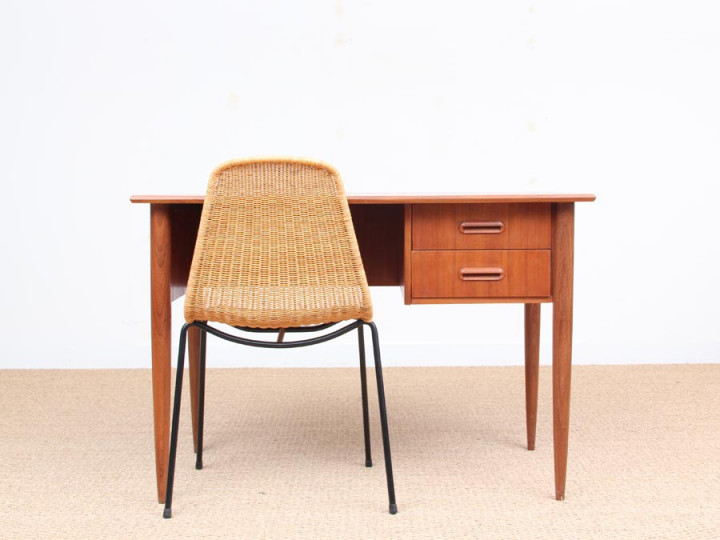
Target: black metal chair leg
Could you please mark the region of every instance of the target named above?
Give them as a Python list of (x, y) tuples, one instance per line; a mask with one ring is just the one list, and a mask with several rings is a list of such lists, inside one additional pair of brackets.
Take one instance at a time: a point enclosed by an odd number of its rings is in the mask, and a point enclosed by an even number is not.
[(173, 489), (174, 473), (176, 457), (179, 426), (179, 417), (181, 402), (183, 374), (187, 332), (190, 324), (184, 324), (180, 333), (177, 370), (176, 379), (174, 404), (172, 422), (167, 479), (165, 499), (165, 506), (163, 514), (164, 519), (170, 518), (172, 514), (171, 510)]
[(371, 322), (367, 324), (370, 326), (372, 336), (378, 394), (383, 441), (389, 502), (389, 510), (390, 514), (397, 514), (397, 508), (395, 496), (388, 427), (382, 371), (378, 332), (375, 324)]
[(358, 339), (360, 363), (361, 387), (363, 415), (364, 438), (365, 448), (365, 455), (366, 459), (365, 464), (366, 467), (372, 467), (371, 446), (369, 424), (368, 399), (367, 387), (366, 364), (363, 325), (358, 326)]
[(198, 404), (197, 442), (196, 461), (195, 469), (200, 470), (203, 468), (202, 454), (203, 450), (204, 415), (205, 395), (206, 363), (207, 331), (200, 330), (200, 354)]
[[(178, 438), (184, 364), (188, 330), (191, 325), (200, 329), (200, 353), (198, 391), (198, 427), (196, 468), (200, 470), (203, 466), (202, 460), (206, 369), (206, 342), (208, 333), (233, 342), (259, 347), (274, 348), (291, 348), (322, 343), (343, 335), (357, 328), (360, 359), (364, 431), (366, 455), (366, 466), (372, 466), (369, 426), (366, 361), (364, 343), (363, 324), (371, 327), (376, 373), (389, 501), (389, 509), (391, 514), (397, 513), (393, 477), (384, 389), (380, 354), (378, 333), (375, 324), (357, 320), (344, 327), (323, 336), (292, 342), (273, 342), (253, 340), (227, 334), (200, 321), (185, 324), (182, 328), (180, 334), (177, 371), (170, 443), (165, 502), (163, 518), (171, 518), (171, 511)], [(305, 329), (288, 329), (288, 331), (305, 331)], [(324, 328), (331, 325), (320, 325)]]

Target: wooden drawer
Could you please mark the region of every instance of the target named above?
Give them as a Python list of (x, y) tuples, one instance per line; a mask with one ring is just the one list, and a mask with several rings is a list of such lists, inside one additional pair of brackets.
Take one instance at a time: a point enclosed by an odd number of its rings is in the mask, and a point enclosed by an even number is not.
[(486, 250), (484, 251), (416, 251), (412, 253), (412, 298), (471, 298), (486, 297), (499, 298), (528, 297), (549, 297), (551, 293), (551, 250)]
[(412, 250), (473, 249), (551, 249), (551, 207), (549, 203), (535, 203), (525, 204), (516, 203), (512, 204), (414, 204), (412, 210)]

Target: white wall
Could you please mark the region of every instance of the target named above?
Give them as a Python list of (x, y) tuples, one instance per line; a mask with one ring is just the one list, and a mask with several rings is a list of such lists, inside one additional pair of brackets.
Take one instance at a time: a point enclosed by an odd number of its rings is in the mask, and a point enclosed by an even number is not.
[[(149, 208), (128, 203), (130, 194), (202, 193), (210, 170), (225, 159), (259, 155), (298, 155), (331, 162), (342, 172), (348, 192), (595, 192), (599, 201), (577, 206), (575, 363), (712, 362), (720, 361), (717, 198), (720, 179), (720, 9), (716, 1), (574, 1), (430, 2), (404, 0), (169, 2), (5, 1), (0, 6), (0, 175), (3, 199), (0, 273), (3, 347), (0, 367), (149, 367)], [(373, 290), (387, 364), (509, 364), (522, 362), (522, 308), (518, 306), (403, 306), (398, 288)], [(212, 365), (354, 365), (353, 340), (290, 353), (282, 359), (258, 350), (212, 345)], [(551, 307), (543, 307), (543, 362), (547, 364)]]

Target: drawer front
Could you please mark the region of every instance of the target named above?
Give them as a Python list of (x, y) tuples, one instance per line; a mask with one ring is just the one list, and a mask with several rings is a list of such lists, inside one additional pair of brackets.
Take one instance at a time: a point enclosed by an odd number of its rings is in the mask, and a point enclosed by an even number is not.
[(412, 297), (417, 298), (478, 298), (549, 297), (551, 293), (551, 250), (488, 250), (486, 251), (417, 251), (412, 253)]
[(511, 204), (414, 204), (412, 211), (412, 250), (471, 249), (551, 249), (551, 207), (549, 203), (536, 203), (530, 204), (515, 203)]

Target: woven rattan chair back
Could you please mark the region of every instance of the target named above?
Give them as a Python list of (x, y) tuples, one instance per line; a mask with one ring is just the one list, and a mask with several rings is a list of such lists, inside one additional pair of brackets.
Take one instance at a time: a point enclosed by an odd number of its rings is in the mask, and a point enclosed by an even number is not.
[(358, 319), (369, 322), (372, 318), (372, 304), (344, 189), (338, 173), (326, 164), (290, 159), (265, 159), (228, 162), (212, 172), (205, 200), (186, 294), (185, 317), (187, 321), (210, 321), (236, 326), (262, 328), (285, 328)]

